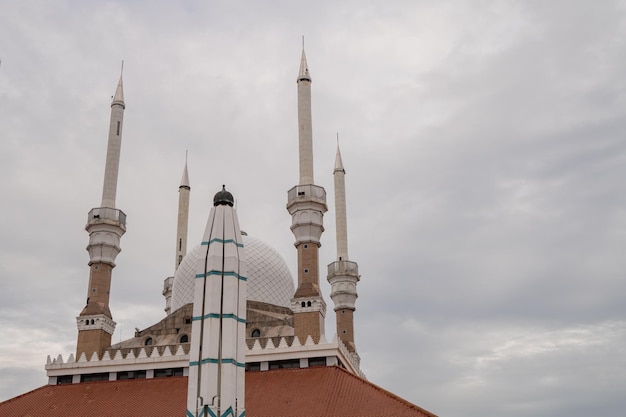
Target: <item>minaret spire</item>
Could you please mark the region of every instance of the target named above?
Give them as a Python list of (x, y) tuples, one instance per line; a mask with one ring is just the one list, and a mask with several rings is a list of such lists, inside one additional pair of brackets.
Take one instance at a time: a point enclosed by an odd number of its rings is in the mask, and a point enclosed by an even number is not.
[(357, 263), (349, 261), (348, 252), (346, 203), (345, 182), (345, 173), (338, 142), (334, 173), (336, 228), (337, 250), (337, 260), (328, 266), (328, 280), (331, 285), (331, 297), (335, 305), (337, 335), (358, 361), (354, 339), (353, 314), (356, 308), (355, 304), (357, 296), (356, 285), (360, 279)]
[(338, 142), (337, 147), (334, 174), (335, 202), (336, 229), (337, 251), (337, 260), (348, 259), (347, 226), (346, 204), (345, 191), (345, 181), (344, 179), (345, 173)]
[(104, 180), (102, 202), (100, 207), (92, 209), (89, 213), (86, 228), (89, 234), (89, 243), (87, 247), (90, 257), (89, 263), (90, 271), (86, 304), (77, 319), (78, 335), (76, 357), (79, 358), (84, 353), (89, 360), (95, 354), (101, 358), (105, 348), (111, 345), (111, 337), (117, 324), (113, 321), (109, 306), (109, 301), (112, 271), (115, 266), (115, 260), (120, 251), (120, 240), (126, 229), (126, 215), (122, 211), (115, 208), (115, 204), (123, 121), (125, 106), (123, 92), (122, 76), (121, 74), (111, 106), (111, 113)]
[[(191, 190), (188, 172), (187, 159), (187, 152), (186, 152), (185, 162), (179, 189), (179, 199), (177, 225), (175, 248), (175, 258), (174, 273), (175, 273), (186, 254), (188, 237), (188, 224), (189, 212), (190, 190)], [(166, 304), (164, 310), (168, 316), (171, 312), (171, 301), (174, 277), (173, 275), (164, 280), (162, 295), (164, 296)]]
[(327, 211), (326, 200), (326, 193), (324, 188), (314, 184), (313, 166), (311, 110), (311, 80), (305, 54), (303, 48), (297, 81), (298, 91), (299, 167), (300, 171), (299, 184), (288, 191), (288, 199), (287, 208), (292, 217), (292, 224), (291, 229), (296, 239), (295, 245), (298, 253), (298, 286), (292, 302), (292, 309), (294, 313), (294, 334), (304, 343), (309, 335), (316, 343), (324, 333), (324, 322), (326, 307), (319, 288), (319, 256), (320, 238), (323, 231), (323, 214)]

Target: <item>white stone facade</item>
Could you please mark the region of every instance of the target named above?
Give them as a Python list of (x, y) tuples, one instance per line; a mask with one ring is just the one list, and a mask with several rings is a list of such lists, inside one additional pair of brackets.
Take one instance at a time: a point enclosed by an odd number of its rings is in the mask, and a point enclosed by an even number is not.
[(97, 315), (88, 315), (76, 317), (77, 324), (77, 328), (79, 331), (88, 330), (102, 330), (111, 335), (114, 333), (116, 322), (102, 313)]
[(320, 246), (320, 242), (321, 236), (324, 230), (323, 223), (323, 214), (327, 211), (326, 198), (326, 193), (323, 187), (310, 184), (308, 185), (299, 185), (294, 187), (288, 191), (288, 198), (287, 209), (292, 217), (292, 224), (291, 229), (296, 239), (295, 245), (297, 246), (301, 243), (314, 243)]

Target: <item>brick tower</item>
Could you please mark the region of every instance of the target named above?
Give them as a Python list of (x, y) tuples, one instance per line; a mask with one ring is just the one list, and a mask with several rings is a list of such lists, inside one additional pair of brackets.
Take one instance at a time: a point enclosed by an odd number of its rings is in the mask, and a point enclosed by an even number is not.
[(113, 321), (109, 306), (109, 296), (111, 283), (112, 271), (115, 266), (115, 260), (120, 251), (120, 239), (126, 230), (126, 214), (115, 207), (115, 203), (124, 112), (125, 108), (122, 78), (121, 74), (112, 103), (102, 200), (100, 207), (92, 209), (89, 213), (86, 228), (89, 234), (89, 242), (87, 249), (90, 257), (89, 264), (90, 270), (86, 304), (77, 319), (78, 334), (76, 355), (77, 359), (84, 353), (89, 360), (95, 352), (98, 357), (102, 357), (103, 350), (111, 344), (111, 337), (117, 324)]

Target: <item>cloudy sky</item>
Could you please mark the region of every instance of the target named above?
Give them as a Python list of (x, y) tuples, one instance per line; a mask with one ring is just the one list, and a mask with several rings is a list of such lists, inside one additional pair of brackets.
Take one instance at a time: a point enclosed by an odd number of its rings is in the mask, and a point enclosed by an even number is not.
[[(624, 416), (626, 376), (626, 136), (626, 1), (601, 1), (269, 1), (25, 1), (0, 3), (0, 375), (0, 401), (46, 384), (45, 356), (73, 353), (76, 339), (75, 317), (84, 305), (88, 275), (85, 224), (88, 211), (100, 203), (111, 102), (123, 59), (126, 107), (117, 203), (128, 214), (128, 227), (114, 273), (111, 308), (117, 323), (115, 342), (163, 318), (162, 281), (173, 273), (177, 192), (187, 149), (192, 189), (189, 245), (200, 241), (213, 194), (225, 183), (237, 199), (241, 228), (279, 249), (294, 272), (295, 257), (285, 192), (298, 182), (296, 81), (303, 36), (312, 77), (315, 179), (330, 195), (321, 258), (324, 265), (335, 259), (332, 177), (337, 132), (347, 173), (348, 221), (351, 259), (359, 263), (361, 275), (355, 333), (364, 371), (371, 381), (441, 416)], [(334, 323), (328, 315), (327, 334), (334, 334)], [(329, 287), (321, 276), (328, 304)]]

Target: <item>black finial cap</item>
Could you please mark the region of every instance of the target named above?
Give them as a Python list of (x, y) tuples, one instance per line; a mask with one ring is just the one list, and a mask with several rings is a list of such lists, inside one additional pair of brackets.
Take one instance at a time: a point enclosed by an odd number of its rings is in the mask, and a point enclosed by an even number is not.
[(224, 184), (222, 190), (215, 194), (213, 202), (214, 206), (223, 205), (227, 205), (232, 207), (234, 204), (234, 198), (232, 194), (225, 189), (225, 185)]

